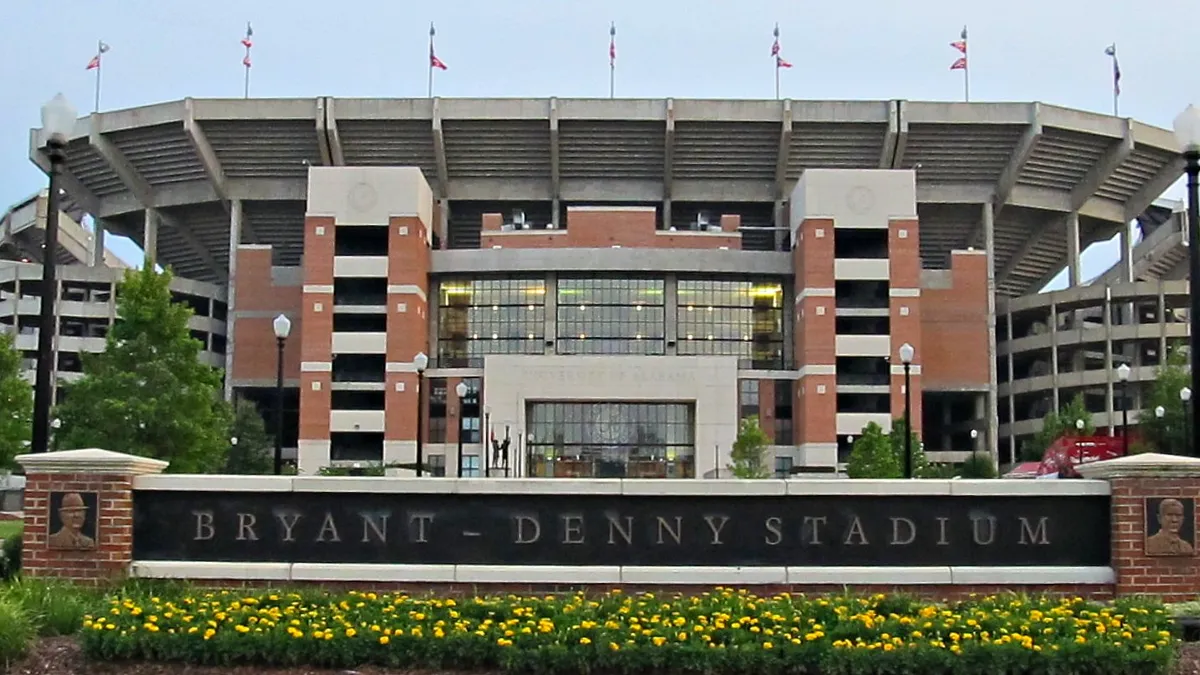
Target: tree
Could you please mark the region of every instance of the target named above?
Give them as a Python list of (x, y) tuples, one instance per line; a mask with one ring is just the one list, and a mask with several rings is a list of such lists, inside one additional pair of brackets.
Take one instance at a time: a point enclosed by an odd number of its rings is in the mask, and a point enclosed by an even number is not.
[[(1140, 412), (1138, 420), (1141, 441), (1138, 445), (1146, 450), (1168, 454), (1183, 454), (1187, 452), (1187, 435), (1190, 431), (1187, 427), (1188, 414), (1184, 403), (1179, 396), (1180, 390), (1191, 385), (1186, 352), (1177, 349), (1170, 352), (1167, 359), (1157, 370), (1156, 379), (1145, 400), (1146, 408)], [(1165, 415), (1160, 419), (1155, 413), (1156, 408), (1162, 406)]]
[(159, 274), (150, 264), (141, 269), (127, 271), (117, 293), (118, 320), (108, 335), (104, 353), (83, 355), (83, 377), (67, 387), (67, 397), (57, 413), (62, 425), (59, 431), (62, 447), (96, 447), (170, 461), (169, 472), (200, 473), (217, 471), (225, 466), (232, 417), (229, 405), (220, 397), (221, 375), (217, 370), (198, 361), (202, 344), (190, 336), (187, 322), (193, 311), (184, 304), (171, 302), (169, 270)]
[(962, 478), (969, 479), (993, 479), (997, 477), (997, 473), (991, 456), (985, 452), (973, 452), (961, 466), (959, 474)]
[[(1021, 455), (1023, 461), (1040, 461), (1048, 448), (1061, 437), (1067, 435), (1080, 435), (1089, 436), (1094, 435), (1095, 431), (1091, 414), (1087, 409), (1082, 395), (1077, 395), (1069, 404), (1058, 411), (1053, 411), (1044, 416), (1042, 429), (1029, 441), (1022, 446)], [(1083, 429), (1079, 430), (1076, 423), (1081, 419), (1084, 423)]]
[(273, 453), (273, 437), (266, 432), (264, 421), (256, 405), (251, 401), (243, 399), (238, 401), (234, 408), (234, 414), (230, 432), (230, 448), (225, 468), (226, 473), (244, 475), (261, 475), (272, 474), (274, 470)]
[(21, 354), (15, 348), (13, 335), (0, 331), (0, 471), (17, 469), (13, 460), (16, 455), (29, 451), (27, 445), (31, 439), (33, 398), (31, 384), (21, 376)]
[(760, 479), (770, 477), (771, 472), (766, 463), (766, 448), (770, 440), (760, 426), (757, 416), (750, 416), (741, 420), (738, 435), (733, 445), (731, 456), (732, 463), (731, 468), (735, 477), (745, 479)]
[(861, 434), (854, 442), (847, 464), (847, 476), (856, 479), (877, 479), (900, 478), (902, 470), (897, 455), (893, 450), (891, 442), (880, 425), (872, 422), (863, 427)]
[[(917, 433), (913, 431), (911, 435), (912, 462), (913, 478), (937, 478), (944, 477), (945, 471), (941, 468), (930, 464), (925, 455), (921, 441)], [(904, 440), (907, 427), (904, 418), (897, 418), (893, 420), (889, 439), (892, 451), (896, 458), (899, 471), (897, 477), (903, 477), (906, 450)]]

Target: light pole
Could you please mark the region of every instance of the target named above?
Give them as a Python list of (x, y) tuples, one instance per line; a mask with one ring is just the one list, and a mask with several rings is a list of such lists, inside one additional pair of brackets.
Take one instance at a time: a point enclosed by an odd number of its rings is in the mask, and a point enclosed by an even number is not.
[[(1189, 273), (1190, 311), (1189, 315), (1191, 378), (1191, 390), (1200, 391), (1200, 272), (1200, 193), (1200, 109), (1190, 104), (1174, 121), (1174, 134), (1186, 161), (1188, 205), (1187, 230), (1189, 246)], [(1189, 438), (1189, 456), (1192, 438), (1200, 437), (1200, 398), (1190, 404), (1190, 422), (1185, 437)]]
[(422, 383), (424, 372), (428, 365), (428, 357), (424, 352), (420, 352), (412, 359), (417, 375), (416, 397), (417, 401), (416, 448), (416, 477), (423, 477), (423, 416)]
[(273, 329), (277, 344), (277, 372), (275, 398), (275, 418), (274, 475), (282, 475), (283, 418), (284, 352), (285, 344), (291, 329), (291, 322), (285, 315), (281, 314), (273, 320)]
[(899, 347), (899, 356), (903, 366), (904, 376), (904, 409), (905, 433), (904, 446), (905, 450), (904, 465), (904, 472), (905, 478), (911, 479), (913, 475), (911, 406), (911, 365), (915, 355), (915, 349), (911, 344), (906, 342)]
[(972, 453), (976, 453), (978, 450), (978, 443), (979, 431), (976, 429), (971, 429), (970, 432), (971, 443)]
[(458, 397), (459, 415), (459, 426), (457, 456), (457, 477), (462, 479), (463, 475), (464, 443), (465, 428), (464, 407), (464, 402), (469, 393), (469, 389), (465, 382), (460, 381), (456, 386), (455, 391)]
[(1084, 419), (1076, 419), (1075, 426), (1077, 431), (1077, 435), (1075, 443), (1077, 460), (1076, 461), (1076, 466), (1077, 466), (1083, 463), (1083, 447), (1079, 440), (1082, 436), (1086, 425)]
[(1123, 454), (1127, 455), (1129, 450), (1128, 421), (1128, 411), (1129, 407), (1128, 392), (1128, 385), (1131, 372), (1130, 366), (1126, 363), (1122, 363), (1117, 369), (1117, 374), (1121, 383), (1120, 388), (1122, 403), (1122, 426)]
[(1183, 387), (1179, 393), (1180, 400), (1183, 402), (1185, 416), (1184, 437), (1185, 441), (1184, 454), (1188, 456), (1192, 455), (1192, 435), (1188, 431), (1192, 429), (1191, 424), (1193, 417), (1193, 411), (1190, 405), (1189, 406), (1192, 396), (1192, 389), (1188, 387)]
[(33, 420), (30, 449), (32, 453), (43, 453), (48, 451), (50, 431), (50, 413), (53, 402), (53, 382), (56, 366), (54, 362), (55, 308), (57, 296), (56, 268), (59, 204), (59, 175), (66, 158), (67, 142), (76, 122), (76, 110), (60, 92), (41, 109), (42, 137), (50, 164), (46, 221), (42, 262), (42, 283)]

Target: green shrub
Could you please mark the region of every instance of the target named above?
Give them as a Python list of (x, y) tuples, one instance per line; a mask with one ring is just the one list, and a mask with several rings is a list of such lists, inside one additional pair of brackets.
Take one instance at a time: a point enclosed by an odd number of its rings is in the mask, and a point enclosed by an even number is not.
[(41, 636), (72, 635), (79, 631), (88, 608), (95, 606), (102, 596), (97, 591), (63, 582), (55, 582), (33, 579), (21, 579), (0, 590), (0, 598), (18, 604)]
[(18, 602), (8, 598), (0, 597), (0, 671), (7, 670), (8, 665), (25, 654), (35, 636), (35, 629), (31, 619)]
[(997, 473), (991, 455), (985, 452), (974, 452), (963, 463), (960, 468), (959, 474), (962, 478), (969, 479), (992, 479), (997, 477)]
[(21, 536), (17, 536), (4, 539), (3, 543), (0, 547), (0, 581), (6, 581), (16, 577), (20, 569), (22, 552), (22, 540)]
[(1154, 675), (1168, 672), (1177, 644), (1170, 619), (1161, 605), (1127, 599), (1107, 606), (1076, 598), (1054, 599), (999, 596), (943, 605), (901, 596), (814, 598), (784, 594), (764, 598), (742, 591), (719, 589), (696, 597), (613, 593), (590, 597), (583, 594), (533, 597), (415, 598), (400, 594), (251, 591), (200, 591), (175, 595), (120, 595), (100, 604), (84, 622), (80, 640), (88, 657), (98, 661), (133, 660), (172, 661), (221, 666), (306, 666), (345, 669), (368, 665), (415, 670), (495, 670), (556, 675), (594, 672), (777, 675), (818, 672), (826, 675), (1006, 673), (1096, 675)]

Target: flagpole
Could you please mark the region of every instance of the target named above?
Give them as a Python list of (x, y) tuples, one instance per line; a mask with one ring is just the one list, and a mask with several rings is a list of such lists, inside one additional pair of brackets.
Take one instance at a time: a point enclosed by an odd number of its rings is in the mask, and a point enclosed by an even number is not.
[(1119, 85), (1118, 76), (1119, 68), (1117, 59), (1117, 55), (1115, 43), (1113, 43), (1111, 56), (1113, 65), (1113, 111), (1114, 117), (1119, 117)]
[(780, 66), (777, 57), (775, 68), (775, 97), (777, 101), (780, 97)]
[(94, 96), (94, 112), (98, 112), (100, 107), (101, 87), (102, 53), (103, 45), (103, 40), (98, 41), (97, 50), (98, 59), (96, 71), (96, 78)]
[(434, 68), (433, 59), (434, 53), (434, 46), (433, 41), (435, 33), (434, 24), (431, 22), (429, 34), (429, 52), (430, 56), (428, 66), (428, 74), (427, 97), (432, 99), (433, 88)]
[(251, 68), (252, 64), (251, 59), (251, 55), (252, 37), (253, 33), (251, 23), (247, 21), (246, 35), (242, 42), (245, 47), (245, 55), (243, 60), (244, 70), (244, 99), (248, 99), (249, 95)]
[(244, 83), (244, 98), (248, 99), (249, 95), (250, 77), (250, 67), (248, 64), (245, 68)]
[(966, 25), (964, 25), (961, 35), (964, 47), (963, 52), (964, 57), (967, 59), (964, 65), (964, 101), (970, 103), (970, 80), (969, 76), (970, 60), (969, 53), (968, 30)]
[(609, 52), (610, 58), (610, 99), (615, 98), (615, 34), (616, 36), (615, 22), (610, 23), (610, 48)]

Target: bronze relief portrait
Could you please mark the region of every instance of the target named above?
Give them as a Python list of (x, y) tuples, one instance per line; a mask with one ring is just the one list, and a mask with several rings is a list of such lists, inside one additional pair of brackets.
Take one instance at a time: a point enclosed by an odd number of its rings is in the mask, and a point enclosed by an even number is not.
[(1194, 500), (1190, 498), (1146, 498), (1144, 502), (1145, 518), (1145, 555), (1150, 556), (1191, 556), (1195, 554)]
[(93, 550), (96, 546), (98, 518), (98, 493), (58, 492), (50, 494), (49, 535), (47, 540), (49, 549), (64, 550)]

